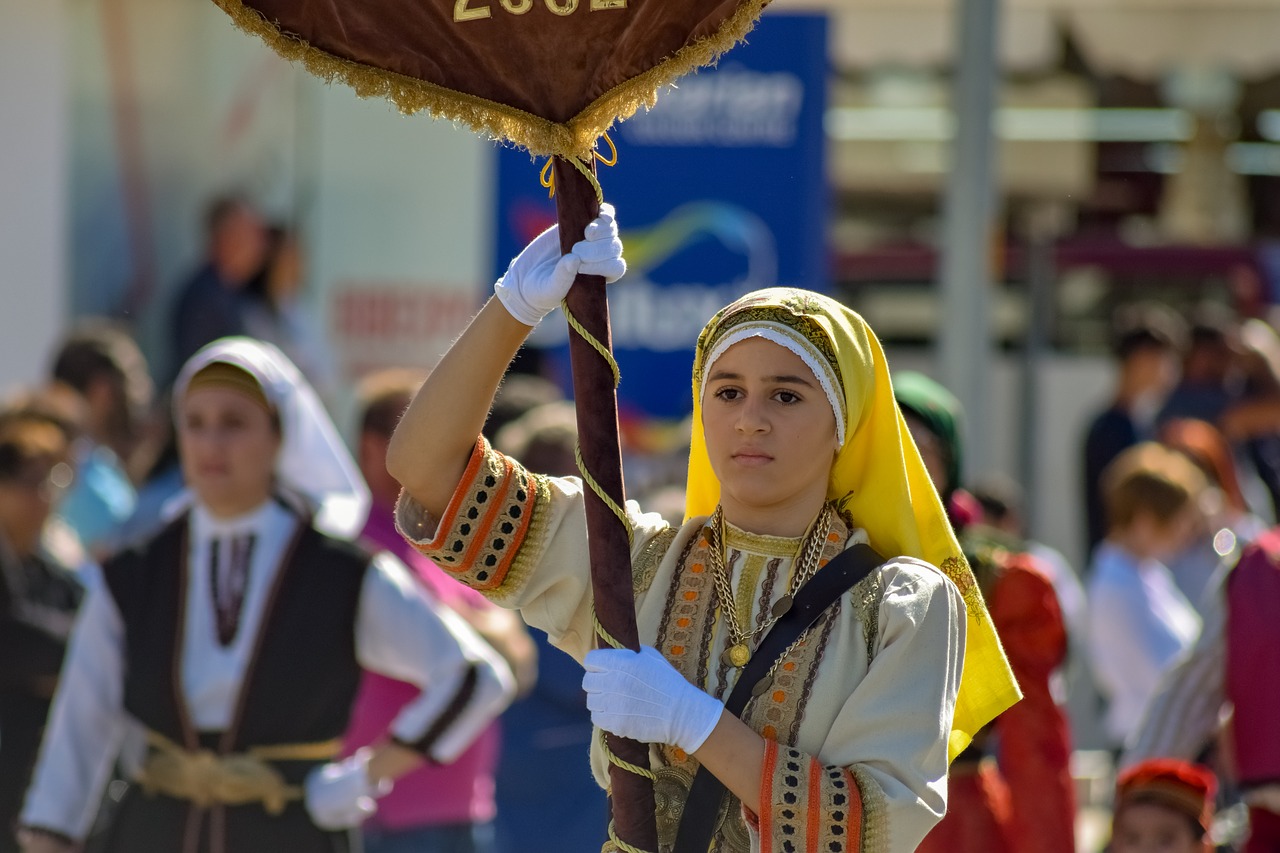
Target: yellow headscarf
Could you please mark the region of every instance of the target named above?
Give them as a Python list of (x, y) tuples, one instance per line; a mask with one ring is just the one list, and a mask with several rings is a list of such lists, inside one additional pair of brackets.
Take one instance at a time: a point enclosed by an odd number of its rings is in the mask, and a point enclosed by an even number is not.
[(967, 609), (967, 635), (962, 676), (949, 745), (951, 759), (964, 749), (979, 730), (1021, 697), (978, 587), (896, 403), (887, 364), (878, 340), (860, 316), (829, 297), (800, 289), (772, 288), (748, 294), (717, 313), (700, 333), (695, 356), (693, 383), (693, 429), (687, 486), (686, 518), (710, 515), (718, 504), (721, 486), (710, 464), (703, 433), (701, 398), (702, 382), (709, 356), (728, 339), (763, 336), (798, 353), (814, 371), (836, 410), (837, 422), (843, 419), (842, 440), (831, 474), (827, 496), (867, 532), (871, 546), (884, 557), (911, 556), (934, 565), (959, 588)]

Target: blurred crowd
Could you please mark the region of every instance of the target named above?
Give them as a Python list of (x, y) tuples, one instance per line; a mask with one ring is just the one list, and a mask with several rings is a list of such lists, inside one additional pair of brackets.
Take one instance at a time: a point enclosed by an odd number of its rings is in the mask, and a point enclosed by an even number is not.
[[(1025, 697), (952, 765), (950, 810), (922, 851), (1076, 851), (1077, 799), (1067, 693), (1087, 681), (1096, 686), (1107, 751), (1115, 765), (1113, 851), (1280, 850), (1280, 727), (1273, 723), (1280, 687), (1280, 533), (1272, 531), (1280, 504), (1280, 336), (1262, 320), (1238, 318), (1227, 306), (1205, 306), (1183, 317), (1160, 305), (1134, 303), (1114, 316), (1114, 395), (1080, 440), (1089, 565), (1072, 567), (1060, 552), (1027, 537), (1020, 486), (1007, 477), (966, 473), (960, 451), (964, 424), (982, 429), (981, 413), (964, 413), (948, 390), (919, 374), (895, 374), (897, 400), (964, 544)], [(340, 379), (324, 335), (299, 307), (306, 251), (296, 230), (269, 222), (245, 199), (227, 196), (208, 207), (205, 257), (174, 293), (169, 351), (148, 363), (129, 331), (104, 320), (79, 323), (49, 349), (46, 381), (0, 400), (0, 851), (19, 850), (14, 834), (84, 590), (84, 569), (153, 534), (169, 520), (185, 485), (169, 393), (181, 367), (208, 343), (230, 336), (247, 336), (277, 346), (325, 400), (333, 400)], [(454, 581), (404, 543), (391, 520), (399, 486), (385, 470), (386, 443), (423, 376), (407, 365), (363, 378), (346, 441), (372, 498), (363, 538), (396, 555), (435, 599), (460, 615), (509, 666), (518, 696), (507, 712), (451, 764), (430, 764), (401, 779), (361, 830), (369, 851), (578, 851), (598, 848), (606, 825), (605, 803), (585, 760), (592, 730), (580, 687), (581, 669), (541, 634)], [(540, 474), (573, 475), (576, 432), (574, 409), (552, 382), (526, 373), (507, 378), (484, 431), (493, 445)], [(626, 427), (628, 495), (679, 525), (688, 430)], [(378, 739), (418, 688), (368, 671), (361, 678), (343, 748), (347, 756)], [(104, 796), (95, 830), (102, 833), (129, 782), (122, 770)], [(529, 826), (555, 827), (554, 833), (528, 834)]]

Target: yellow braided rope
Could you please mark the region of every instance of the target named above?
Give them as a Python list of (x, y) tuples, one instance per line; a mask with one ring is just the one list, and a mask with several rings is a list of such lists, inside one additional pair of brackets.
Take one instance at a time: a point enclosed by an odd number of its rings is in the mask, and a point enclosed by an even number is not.
[(574, 448), (576, 463), (583, 481), (619, 519), (623, 525), (627, 535), (629, 545), (633, 544), (633, 530), (625, 509), (612, 499), (594, 479), (588, 471), (582, 456), (580, 444)]
[(620, 369), (615, 358), (609, 348), (587, 331), (569, 309), (567, 300), (562, 300), (561, 307), (569, 326), (607, 362), (613, 374), (615, 390), (620, 383)]
[[(611, 151), (610, 157), (606, 158), (597, 151), (593, 149), (591, 157), (584, 161), (576, 157), (562, 157), (571, 164), (591, 183), (599, 203), (604, 201), (602, 188), (590, 167), (592, 158), (607, 166), (615, 166), (618, 161), (618, 153), (615, 145), (606, 132), (603, 137), (608, 144)], [(551, 157), (543, 167), (539, 176), (541, 186), (548, 189), (548, 197), (552, 198), (555, 194), (555, 183), (553, 167), (555, 157)]]
[(604, 736), (604, 732), (600, 731), (600, 743), (605, 755), (609, 762), (631, 773), (648, 779), (652, 781), (656, 781), (656, 775), (649, 769), (630, 763), (614, 754), (608, 747)]
[[(632, 528), (624, 508), (619, 505), (598, 484), (588, 470), (582, 457), (580, 445), (575, 448), (576, 463), (583, 480), (591, 489), (621, 521), (627, 533), (629, 544), (633, 539)], [(571, 312), (566, 301), (562, 301), (562, 308), (569, 326), (607, 362), (613, 374), (615, 389), (620, 383), (620, 370), (616, 360), (608, 347), (588, 332)]]
[(614, 844), (616, 848), (626, 853), (648, 853), (650, 852), (629, 844), (622, 840), (617, 834), (614, 822), (610, 819), (608, 830), (610, 841)]
[(593, 610), (592, 615), (595, 630), (598, 636), (609, 646), (615, 649), (622, 649), (626, 647), (613, 637), (604, 627)]

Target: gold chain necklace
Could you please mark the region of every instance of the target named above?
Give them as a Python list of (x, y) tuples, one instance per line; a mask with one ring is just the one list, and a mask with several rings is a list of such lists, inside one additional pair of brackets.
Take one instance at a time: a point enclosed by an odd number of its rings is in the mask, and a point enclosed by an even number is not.
[(725, 664), (738, 668), (745, 666), (751, 658), (750, 644), (756, 636), (769, 628), (791, 609), (796, 593), (817, 572), (819, 557), (831, 526), (831, 511), (825, 506), (807, 532), (798, 556), (799, 564), (792, 577), (788, 592), (778, 599), (770, 609), (770, 615), (762, 625), (748, 632), (742, 624), (725, 563), (726, 546), (722, 508), (718, 506), (711, 523), (717, 539), (709, 550), (713, 566), (713, 580), (729, 629), (729, 644), (720, 657)]

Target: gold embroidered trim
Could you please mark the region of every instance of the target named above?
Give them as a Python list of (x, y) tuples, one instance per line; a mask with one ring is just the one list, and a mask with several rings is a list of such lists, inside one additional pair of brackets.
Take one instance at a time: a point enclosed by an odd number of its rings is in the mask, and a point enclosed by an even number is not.
[[(703, 353), (710, 353), (716, 342), (731, 330), (746, 323), (767, 323), (785, 326), (801, 336), (817, 349), (833, 372), (837, 382), (835, 387), (842, 390), (844, 385), (834, 345), (828, 333), (812, 316), (820, 307), (810, 302), (798, 289), (793, 297), (785, 297), (780, 305), (757, 304), (748, 300), (740, 300), (733, 305), (731, 314), (724, 308), (707, 324), (704, 341), (700, 339), (698, 350)], [(707, 365), (697, 364), (693, 383), (696, 387), (702, 387), (702, 372)]]
[(677, 566), (668, 589), (664, 610), (664, 619), (660, 627), (656, 646), (666, 659), (692, 683), (706, 690), (709, 650), (717, 613), (710, 600), (715, 593), (709, 565), (710, 530), (705, 524), (691, 534), (690, 541)]
[(717, 829), (714, 835), (715, 840), (712, 849), (717, 853), (751, 853), (751, 833), (745, 821), (741, 801), (735, 796), (730, 794), (723, 798), (720, 813), (717, 819)]
[(855, 584), (850, 594), (857, 618), (862, 624), (869, 668), (874, 658), (879, 636), (879, 614), (884, 592), (883, 576), (879, 570)]
[(648, 592), (663, 558), (672, 545), (678, 532), (677, 528), (668, 525), (656, 533), (643, 547), (633, 562), (632, 574), (633, 584), (633, 595), (638, 598)]
[(531, 502), (528, 510), (531, 516), (528, 528), (508, 570), (503, 584), (487, 596), (498, 605), (514, 601), (535, 569), (544, 552), (552, 510), (549, 478), (539, 474), (529, 474), (528, 478)]
[(802, 683), (788, 737), (789, 743), (798, 743), (800, 736), (800, 731), (808, 705), (812, 696), (812, 692), (835, 626), (840, 617), (843, 601), (838, 599), (822, 618), (818, 635), (814, 639), (814, 648), (809, 665), (809, 670)]
[(862, 847), (861, 853), (887, 853), (889, 846), (889, 829), (887, 813), (888, 808), (886, 796), (877, 781), (862, 767), (855, 764), (848, 768), (858, 786), (861, 796), (863, 808)]
[(482, 592), (493, 591), (502, 586), (527, 533), (530, 521), (529, 509), (533, 496), (531, 475), (521, 466), (483, 443), (478, 444), (463, 480), (441, 522), (434, 539), (424, 551), (443, 568), (468, 585)]
[(653, 108), (659, 90), (693, 70), (712, 64), (723, 54), (745, 38), (769, 0), (745, 0), (714, 34), (685, 46), (663, 62), (604, 93), (568, 122), (558, 124), (520, 109), (393, 72), (334, 56), (278, 29), (257, 10), (245, 6), (242, 0), (214, 0), (242, 31), (258, 37), (285, 60), (301, 63), (308, 72), (330, 83), (341, 82), (351, 87), (359, 97), (380, 97), (391, 101), (406, 115), (426, 110), (436, 117), (464, 124), (480, 135), (510, 141), (529, 150), (534, 156), (590, 157), (596, 142), (614, 123), (630, 117), (642, 106)]
[(804, 540), (804, 537), (784, 537), (752, 533), (741, 529), (726, 521), (724, 522), (726, 545), (741, 551), (748, 551), (758, 555), (786, 558), (795, 558)]
[(660, 851), (669, 851), (674, 845), (679, 825), (692, 784), (693, 776), (688, 770), (677, 766), (666, 766), (656, 770), (656, 779), (654, 786), (656, 821)]
[(985, 618), (986, 611), (981, 589), (974, 576), (965, 558), (952, 556), (943, 560), (939, 567), (942, 573), (955, 584), (961, 595), (970, 616), (980, 621)]

